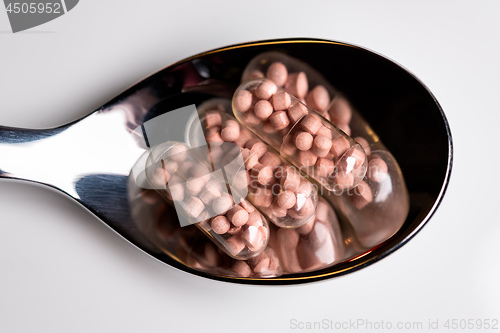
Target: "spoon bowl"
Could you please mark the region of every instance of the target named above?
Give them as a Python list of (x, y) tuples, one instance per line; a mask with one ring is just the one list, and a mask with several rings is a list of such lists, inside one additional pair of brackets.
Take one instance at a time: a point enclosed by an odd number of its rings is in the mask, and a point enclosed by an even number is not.
[[(254, 284), (291, 284), (321, 280), (349, 273), (376, 262), (406, 244), (429, 220), (439, 205), (448, 184), (452, 165), (452, 144), (451, 133), (445, 115), (432, 93), (410, 72), (388, 59), (368, 50), (348, 44), (318, 39), (285, 39), (245, 43), (212, 50), (180, 61), (154, 74), (130, 88), (87, 116), (57, 128), (40, 130), (0, 127), (0, 177), (41, 183), (56, 188), (81, 204), (128, 241), (162, 262), (192, 274), (223, 281)], [(399, 163), (409, 192), (410, 210), (405, 222), (398, 232), (384, 242), (356, 256), (321, 270), (266, 279), (235, 278), (199, 271), (187, 265), (152, 239), (149, 234), (137, 226), (137, 211), (132, 207), (130, 177), (132, 168), (148, 148), (139, 138), (145, 123), (169, 110), (179, 109), (193, 104), (198, 105), (213, 97), (230, 98), (240, 82), (241, 75), (249, 61), (258, 54), (270, 51), (281, 52), (313, 65), (331, 84), (344, 93), (372, 127)], [(170, 140), (184, 141), (185, 127), (177, 126), (169, 131)], [(178, 120), (188, 125), (190, 112), (181, 113)]]

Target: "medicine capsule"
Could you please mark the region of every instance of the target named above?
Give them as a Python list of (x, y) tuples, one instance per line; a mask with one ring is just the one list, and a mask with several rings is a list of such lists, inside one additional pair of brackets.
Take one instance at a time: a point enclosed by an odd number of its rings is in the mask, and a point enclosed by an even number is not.
[[(328, 199), (353, 227), (353, 236), (362, 248), (370, 248), (384, 241), (394, 234), (403, 224), (409, 212), (409, 196), (402, 173), (395, 159), (358, 111), (354, 109), (349, 100), (333, 87), (324, 76), (307, 63), (279, 52), (265, 52), (256, 56), (249, 62), (242, 75), (242, 83), (256, 77), (249, 75), (253, 72), (267, 73), (267, 69), (273, 64), (279, 63), (284, 64), (287, 72), (287, 82), (283, 87), (287, 92), (300, 98), (302, 102), (319, 113), (361, 145), (367, 157), (366, 174), (356, 187), (352, 187), (339, 196), (334, 193), (325, 193)], [(338, 156), (352, 144), (343, 137), (332, 137), (332, 145), (330, 152)], [(317, 172), (322, 175), (330, 173), (332, 166), (327, 159), (319, 157), (316, 161)], [(287, 111), (292, 123), (305, 115), (300, 105)], [(291, 156), (301, 151), (294, 144), (283, 144), (281, 149)], [(315, 159), (311, 154), (303, 153), (301, 158), (310, 165)], [(346, 174), (344, 177), (338, 177), (338, 181), (348, 184), (352, 181)], [(314, 132), (314, 123), (308, 123), (306, 133)], [(328, 136), (327, 131), (320, 128), (315, 135)], [(300, 85), (298, 79), (294, 79), (298, 73), (303, 73)], [(321, 153), (321, 142), (314, 148)], [(265, 79), (274, 80), (271, 76), (263, 75)], [(326, 101), (330, 101), (325, 110)], [(251, 111), (245, 113), (251, 116)]]
[(335, 212), (332, 207), (325, 199), (320, 197), (317, 210), (313, 218), (304, 225), (296, 229), (285, 229), (271, 230), (272, 235), (269, 246), (275, 249), (280, 259), (281, 265), (284, 273), (298, 273), (325, 268), (345, 259), (345, 255), (346, 251), (338, 219)]
[[(297, 228), (308, 222), (314, 214), (317, 204), (318, 196), (316, 187), (309, 183), (295, 168), (279, 155), (280, 154), (240, 124), (239, 133), (244, 139), (236, 139), (235, 143), (238, 143), (244, 163), (239, 171), (234, 172), (235, 177), (231, 181), (235, 188), (249, 191), (246, 199), (262, 212), (268, 219), (276, 225), (283, 228)], [(199, 115), (205, 135), (212, 132), (215, 126), (211, 126), (209, 119), (221, 117), (223, 122), (235, 121), (231, 115), (222, 111), (218, 108), (208, 108), (203, 105), (198, 109), (205, 111)], [(188, 137), (197, 138), (199, 133), (189, 133)], [(200, 127), (193, 126), (189, 131), (196, 131)], [(230, 111), (230, 102), (226, 100), (225, 104)], [(310, 187), (300, 186), (308, 183)], [(206, 137), (207, 142), (210, 137)], [(209, 145), (218, 143), (209, 143)]]
[[(233, 188), (216, 172), (212, 172), (200, 156), (199, 151), (189, 149), (187, 145), (177, 142), (165, 142), (152, 149), (146, 163), (146, 177), (149, 182), (168, 203), (175, 207), (181, 225), (194, 224), (202, 231), (222, 250), (231, 257), (238, 260), (245, 260), (256, 256), (266, 248), (269, 237), (269, 229), (266, 219), (249, 202), (243, 201), (232, 192), (227, 190)], [(227, 120), (222, 122), (228, 128), (239, 131), (239, 123)], [(165, 165), (170, 165), (173, 160), (177, 164), (177, 169), (168, 171), (169, 177), (166, 177)], [(236, 136), (229, 134), (227, 140), (234, 140)], [(210, 122), (215, 118), (211, 117), (206, 121)]]
[[(330, 191), (341, 193), (346, 190), (358, 186), (365, 175), (367, 164), (366, 156), (362, 146), (319, 114), (310, 109), (297, 98), (278, 86), (268, 79), (254, 79), (243, 83), (235, 92), (232, 105), (235, 117), (264, 141), (274, 147), (283, 157), (294, 165), (302, 172), (314, 179)], [(328, 104), (326, 87), (310, 92), (311, 97), (307, 100), (313, 100), (315, 104), (321, 106), (321, 110), (326, 111)], [(247, 101), (241, 99), (250, 99), (257, 102), (251, 108), (239, 108), (239, 105), (246, 105)], [(248, 122), (249, 115), (267, 121), (253, 122)], [(274, 131), (270, 131), (267, 126), (273, 127)]]

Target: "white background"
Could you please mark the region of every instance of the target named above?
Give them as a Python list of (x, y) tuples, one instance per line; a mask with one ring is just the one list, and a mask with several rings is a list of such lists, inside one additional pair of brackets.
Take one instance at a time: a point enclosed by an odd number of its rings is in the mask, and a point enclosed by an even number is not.
[(314, 1), (288, 2), (252, 1), (239, 4), (235, 1), (178, 2), (145, 0), (140, 1), (120, 0), (110, 1), (82, 0), (72, 11), (56, 20), (24, 32), (12, 34), (4, 7), (0, 8), (0, 124), (32, 128), (56, 126), (85, 115), (141, 79), (180, 59), (209, 49), (252, 40), (287, 37), (314, 37), (348, 42), (376, 51), (403, 65), (423, 81), (435, 95), (448, 117), (454, 140), (454, 165), (450, 185), (441, 205), (427, 226), (405, 246), (380, 262), (347, 276), (308, 285), (273, 287), (233, 285), (204, 279), (175, 270), (154, 260), (127, 243), (70, 199), (44, 187), (10, 181), (0, 181), (0, 332), (295, 332), (289, 321), (294, 319), (301, 322), (323, 320), (344, 321), (366, 319), (375, 322), (422, 322), (425, 332), (429, 320), (438, 320), (443, 333), (446, 319), (500, 319), (499, 208), (498, 156), (500, 113), (499, 92), (500, 62), (500, 1)]

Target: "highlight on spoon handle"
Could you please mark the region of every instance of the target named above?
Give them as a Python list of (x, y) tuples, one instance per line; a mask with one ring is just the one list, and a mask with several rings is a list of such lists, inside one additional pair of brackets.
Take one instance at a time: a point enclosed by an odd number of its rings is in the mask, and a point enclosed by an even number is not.
[(141, 155), (145, 149), (139, 146), (125, 125), (126, 117), (123, 111), (119, 110), (107, 112), (95, 112), (85, 117), (59, 127), (50, 129), (29, 129), (6, 127), (0, 127), (0, 169), (2, 173), (0, 177), (6, 178), (26, 180), (44, 184), (57, 188), (77, 199), (81, 198), (76, 190), (77, 182), (85, 177), (96, 175), (118, 175), (127, 176), (135, 162)]
[(36, 180), (27, 178), (21, 174), (17, 173), (17, 167), (23, 160), (22, 156), (27, 154), (31, 151), (38, 148), (40, 141), (54, 136), (65, 130), (70, 125), (66, 125), (61, 127), (49, 129), (33, 129), (9, 127), (5, 126), (0, 126), (0, 177), (3, 178), (33, 180)]

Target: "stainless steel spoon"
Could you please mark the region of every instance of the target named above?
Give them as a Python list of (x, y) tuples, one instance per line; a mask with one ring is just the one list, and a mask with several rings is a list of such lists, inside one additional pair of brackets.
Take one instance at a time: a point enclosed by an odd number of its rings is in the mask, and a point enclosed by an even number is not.
[[(315, 39), (288, 39), (256, 42), (231, 46), (206, 52), (178, 62), (143, 80), (85, 117), (57, 128), (40, 130), (0, 127), (0, 178), (10, 178), (45, 184), (61, 191), (88, 209), (119, 234), (136, 246), (161, 261), (188, 272), (219, 280), (244, 283), (271, 284), (297, 283), (329, 278), (350, 272), (377, 261), (400, 247), (418, 232), (429, 219), (439, 204), (448, 183), (452, 161), (451, 134), (445, 116), (432, 94), (410, 73), (391, 61), (367, 50), (347, 44)], [(203, 101), (204, 95), (230, 97), (238, 83), (243, 69), (251, 58), (264, 51), (284, 52), (313, 64), (319, 70), (360, 109), (371, 109), (370, 114), (363, 114), (400, 163), (410, 194), (410, 213), (402, 229), (388, 241), (354, 258), (322, 270), (270, 279), (234, 279), (210, 274), (194, 270), (156, 246), (137, 228), (132, 219), (127, 184), (132, 167), (147, 148), (136, 140), (133, 130), (165, 110), (154, 106), (161, 104), (171, 110)], [(181, 127), (170, 135), (182, 142), (184, 135)], [(423, 124), (426, 129), (425, 133), (418, 130)], [(431, 174), (420, 171), (433, 170)], [(427, 156), (417, 160), (415, 156)]]

